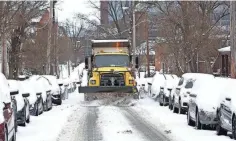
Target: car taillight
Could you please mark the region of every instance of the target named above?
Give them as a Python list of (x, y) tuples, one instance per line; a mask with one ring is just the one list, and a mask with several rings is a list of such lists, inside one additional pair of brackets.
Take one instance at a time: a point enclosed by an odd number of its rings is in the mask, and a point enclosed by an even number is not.
[(5, 125), (6, 124), (2, 123), (0, 125), (0, 141), (5, 141)]

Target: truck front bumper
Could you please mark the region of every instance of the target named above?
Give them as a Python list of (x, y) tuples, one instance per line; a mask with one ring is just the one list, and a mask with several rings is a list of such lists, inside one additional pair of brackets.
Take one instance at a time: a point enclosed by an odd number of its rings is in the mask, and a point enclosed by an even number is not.
[(79, 93), (137, 93), (137, 88), (134, 86), (82, 86), (84, 87), (79, 87), (78, 89)]

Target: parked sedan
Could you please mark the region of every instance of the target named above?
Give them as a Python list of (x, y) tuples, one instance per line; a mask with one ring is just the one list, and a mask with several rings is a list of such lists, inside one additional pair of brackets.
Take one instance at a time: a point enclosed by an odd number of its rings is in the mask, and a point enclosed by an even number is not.
[(38, 116), (38, 115), (43, 113), (43, 111), (47, 111), (51, 109), (52, 107), (52, 100), (51, 89), (52, 87), (49, 81), (45, 78), (41, 76), (37, 75), (34, 75), (29, 78), (29, 81), (34, 84), (34, 89), (36, 93), (37, 99), (36, 103), (33, 105), (31, 105), (31, 110), (34, 115)]
[(61, 105), (62, 101), (62, 94), (60, 90), (60, 86), (58, 85), (58, 81), (56, 77), (57, 76), (49, 75), (45, 75), (41, 76), (48, 80), (51, 85), (52, 103), (54, 104)]
[(0, 103), (0, 112), (3, 114), (0, 114), (0, 140), (5, 141), (11, 140), (12, 141), (16, 141), (15, 121), (15, 114), (13, 108), (13, 104), (11, 100), (10, 93), (10, 88), (7, 80), (5, 76), (1, 73), (0, 74), (0, 98), (1, 96)]
[(228, 81), (226, 89), (224, 90), (224, 94), (222, 99), (221, 100), (219, 109), (217, 111), (217, 117), (218, 121), (216, 129), (217, 133), (217, 135), (227, 135), (227, 131), (232, 132), (233, 138), (236, 139), (236, 108), (236, 98), (235, 94), (236, 90), (235, 85), (236, 87), (236, 80), (234, 79), (228, 79)]
[(163, 106), (169, 105), (169, 97), (171, 94), (171, 93), (174, 83), (175, 78), (174, 75), (170, 74), (164, 74), (165, 78), (165, 79), (164, 83), (160, 86), (159, 98), (159, 102), (160, 106), (162, 106), (165, 105)]
[(164, 74), (158, 73), (157, 72), (153, 78), (152, 83), (149, 83), (149, 87), (151, 84), (151, 87), (149, 91), (150, 94), (152, 98), (154, 98), (156, 101), (159, 97), (160, 89), (161, 85), (163, 85), (165, 81), (165, 77)]
[(209, 77), (214, 78), (214, 76), (209, 74), (197, 73), (186, 73), (185, 75), (184, 73), (179, 81), (178, 85), (175, 90), (173, 98), (173, 112), (176, 113), (183, 114), (187, 111), (189, 102), (189, 94), (188, 92), (190, 91), (194, 84), (194, 81), (198, 78), (202, 78)]
[(30, 106), (29, 109), (30, 107), (30, 114), (36, 116), (41, 115), (39, 114), (43, 113), (43, 104), (41, 98), (40, 99), (41, 92), (39, 92), (35, 91), (39, 88), (36, 87), (38, 87), (36, 81), (35, 82), (34, 78), (31, 77), (27, 79), (20, 80), (21, 85), (24, 86), (25, 86), (24, 89), (25, 93), (29, 93), (29, 97), (28, 98)]
[(190, 93), (189, 106), (188, 110), (187, 119), (188, 125), (194, 125), (194, 122), (197, 129), (201, 129), (205, 127), (207, 125), (214, 128), (217, 123), (217, 118), (216, 116), (218, 104), (220, 100), (221, 96), (221, 93), (224, 89), (227, 83), (225, 83), (224, 79), (221, 79), (209, 77), (205, 77), (203, 78), (197, 78), (192, 89)]
[(18, 81), (14, 80), (8, 80), (10, 86), (11, 92), (11, 93), (14, 92), (20, 93), (14, 96), (12, 96), (15, 101), (16, 105), (17, 115), (16, 113), (17, 124), (20, 125), (25, 126), (27, 122), (28, 124), (30, 120), (29, 99), (28, 101), (27, 97), (29, 96), (29, 93), (24, 91), (24, 87), (28, 87), (23, 85)]
[(42, 93), (41, 97), (42, 95), (43, 103), (43, 107), (44, 111), (47, 111), (52, 109), (52, 85), (48, 79), (42, 76), (39, 76), (36, 80), (36, 82), (38, 86), (39, 90), (38, 88), (38, 92), (41, 92)]

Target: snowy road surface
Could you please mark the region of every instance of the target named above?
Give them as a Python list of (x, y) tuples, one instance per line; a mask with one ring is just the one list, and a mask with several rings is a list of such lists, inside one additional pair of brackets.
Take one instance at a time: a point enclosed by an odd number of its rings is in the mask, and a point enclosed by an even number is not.
[(160, 107), (159, 104), (151, 99), (147, 98), (139, 100), (134, 106), (128, 107), (120, 107), (108, 105), (104, 106), (93, 105), (88, 107), (83, 105), (83, 94), (74, 93), (70, 95), (69, 99), (65, 101), (61, 106), (55, 106), (50, 112), (46, 112), (39, 116), (31, 118), (31, 123), (24, 127), (20, 127), (17, 133), (17, 141), (112, 141), (177, 141), (207, 141), (211, 140), (218, 141), (231, 141), (230, 136), (217, 136), (215, 131), (203, 130), (201, 131), (197, 130), (193, 127), (188, 126), (186, 122), (186, 115), (181, 115), (175, 114), (166, 107)]

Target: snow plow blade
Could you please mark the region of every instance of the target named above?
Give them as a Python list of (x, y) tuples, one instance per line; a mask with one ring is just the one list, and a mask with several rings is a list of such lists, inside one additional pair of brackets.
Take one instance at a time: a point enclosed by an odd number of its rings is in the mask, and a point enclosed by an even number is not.
[(137, 88), (132, 86), (85, 86), (83, 87), (79, 87), (78, 89), (79, 93), (113, 93), (111, 92), (118, 93), (116, 92), (121, 93), (135, 93), (137, 92)]

